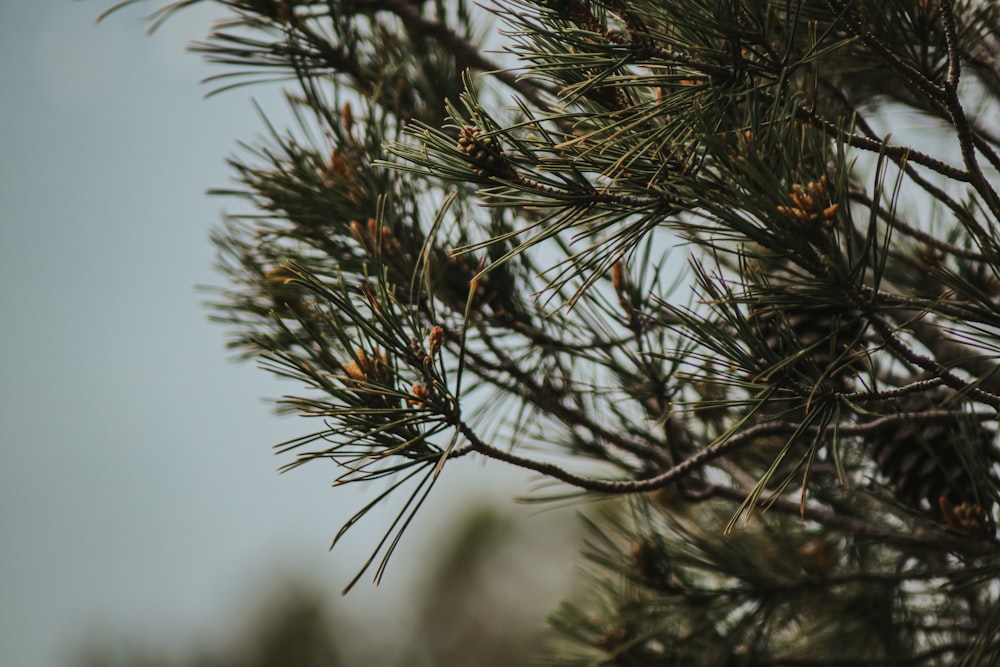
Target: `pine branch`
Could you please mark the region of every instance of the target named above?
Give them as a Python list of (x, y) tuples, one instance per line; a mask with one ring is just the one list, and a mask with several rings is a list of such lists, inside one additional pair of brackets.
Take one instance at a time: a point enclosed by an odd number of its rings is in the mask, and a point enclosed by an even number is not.
[[(590, 608), (567, 606), (554, 620), (562, 640), (550, 653), (552, 664), (944, 665), (991, 655), (997, 598), (998, 419), (1000, 404), (1000, 202), (993, 172), (1000, 162), (989, 112), (999, 100), (991, 7), (975, 2), (636, 0), (499, 0), (490, 11), (507, 27), (495, 35), (502, 57), (483, 50), (474, 12), (462, 2), (430, 8), (403, 0), (226, 0), (228, 15), (196, 49), (226, 70), (213, 80), (228, 87), (266, 78), (284, 79), (296, 127), (284, 131), (265, 121), (267, 136), (230, 161), (238, 182), (220, 193), (239, 196), (248, 209), (214, 236), (230, 287), (220, 291), (214, 317), (227, 325), (239, 353), (303, 387), (278, 406), (321, 425), (276, 447), (287, 468), (332, 462), (334, 484), (383, 483), (333, 540), (394, 498), (398, 510), (360, 570), (378, 578), (441, 473), (474, 457), (536, 473), (562, 497), (605, 500), (589, 522)], [(930, 116), (962, 152), (957, 166), (926, 144), (907, 145), (877, 132), (888, 99)], [(153, 26), (193, 2), (183, 0), (154, 11)], [(665, 259), (675, 247), (687, 264)]]

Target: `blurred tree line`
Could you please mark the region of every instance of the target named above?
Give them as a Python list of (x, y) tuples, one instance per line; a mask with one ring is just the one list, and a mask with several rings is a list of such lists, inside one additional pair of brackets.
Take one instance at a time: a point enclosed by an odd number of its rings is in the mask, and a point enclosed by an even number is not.
[[(341, 597), (306, 579), (288, 581), (247, 609), (238, 611), (232, 620), (234, 637), (208, 636), (209, 646), (148, 644), (131, 637), (93, 636), (74, 658), (74, 667), (331, 667), (364, 665), (374, 667), (512, 667), (533, 664), (544, 637), (544, 619), (569, 582), (564, 573), (555, 572), (544, 563), (557, 552), (569, 557), (575, 549), (572, 530), (552, 525), (553, 518), (541, 517), (533, 529), (519, 524), (496, 507), (482, 507), (469, 512), (443, 534), (433, 559), (420, 568), (412, 597), (399, 601), (403, 609), (373, 623), (362, 622)], [(257, 589), (274, 588), (275, 582), (255, 582)], [(553, 542), (553, 536), (568, 536), (565, 542)]]

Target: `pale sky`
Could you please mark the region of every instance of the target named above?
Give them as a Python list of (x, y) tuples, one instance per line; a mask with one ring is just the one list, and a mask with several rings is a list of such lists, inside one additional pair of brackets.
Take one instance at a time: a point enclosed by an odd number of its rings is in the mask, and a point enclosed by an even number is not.
[[(147, 38), (139, 16), (164, 2), (149, 2), (95, 25), (95, 18), (112, 0), (0, 0), (0, 448), (0, 666), (45, 667), (65, 666), (88, 637), (140, 636), (158, 647), (212, 633), (251, 600), (284, 572), (317, 577), (335, 591), (344, 585), (386, 522), (377, 518), (341, 551), (327, 553), (328, 540), (358, 506), (364, 489), (330, 489), (333, 472), (320, 465), (279, 477), (270, 445), (305, 432), (310, 425), (272, 416), (264, 399), (292, 390), (250, 365), (228, 361), (221, 327), (208, 323), (199, 284), (219, 284), (208, 234), (225, 209), (239, 212), (241, 204), (204, 196), (205, 188), (229, 184), (224, 158), (262, 129), (249, 101), (251, 93), (282, 126), (283, 106), (274, 90), (237, 91), (206, 100), (199, 79), (213, 72), (182, 46), (206, 33), (213, 11), (189, 10)], [(466, 465), (461, 479), (447, 477), (415, 526), (381, 589), (365, 585), (348, 599), (361, 610), (399, 610), (407, 582), (406, 565), (433, 558), (433, 536), (427, 528), (475, 489), (478, 496), (510, 497), (510, 476)]]

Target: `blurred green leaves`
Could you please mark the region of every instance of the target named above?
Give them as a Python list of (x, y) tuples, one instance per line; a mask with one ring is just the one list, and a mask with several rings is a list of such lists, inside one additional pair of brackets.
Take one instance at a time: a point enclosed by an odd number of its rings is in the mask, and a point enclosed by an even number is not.
[(575, 531), (563, 525), (566, 512), (539, 517), (533, 526), (516, 522), (513, 515), (491, 506), (478, 504), (459, 514), (454, 525), (443, 530), (431, 546), (426, 567), (414, 567), (408, 573), (417, 583), (370, 593), (395, 599), (395, 608), (375, 613), (369, 608), (356, 608), (352, 598), (341, 598), (316, 580), (277, 574), (254, 581), (251, 589), (263, 592), (247, 609), (236, 610), (229, 622), (231, 637), (203, 637), (182, 646), (165, 646), (152, 642), (145, 644), (129, 637), (94, 636), (77, 652), (76, 667), (332, 667), (364, 664), (374, 667), (528, 667), (542, 646), (544, 616), (568, 585), (568, 577), (553, 557), (571, 558), (576, 546)]

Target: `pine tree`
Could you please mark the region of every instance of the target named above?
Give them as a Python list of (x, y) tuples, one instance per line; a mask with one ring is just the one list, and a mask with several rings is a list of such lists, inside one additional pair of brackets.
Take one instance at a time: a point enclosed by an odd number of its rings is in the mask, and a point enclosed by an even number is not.
[[(215, 81), (221, 88), (283, 78), (298, 126), (267, 129), (269, 136), (231, 160), (239, 184), (223, 193), (245, 198), (250, 211), (230, 217), (214, 237), (229, 285), (215, 303), (239, 353), (304, 386), (281, 409), (314, 418), (315, 430), (277, 446), (289, 466), (332, 460), (339, 484), (387, 479), (344, 531), (379, 504), (398, 502), (398, 517), (364, 569), (379, 578), (396, 544), (440, 474), (457, 474), (470, 459), (523, 468), (551, 483), (536, 499), (606, 500), (589, 516), (585, 596), (553, 614), (553, 639), (541, 662), (556, 665), (1000, 665), (1000, 551), (995, 536), (999, 494), (996, 410), (1000, 404), (1000, 2), (989, 0), (500, 0), (481, 8), (462, 0), (219, 0), (231, 13), (195, 50), (229, 69)], [(184, 0), (157, 9), (155, 22), (197, 1)]]

